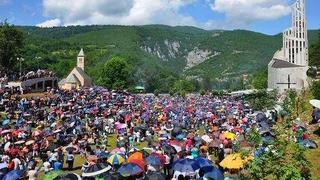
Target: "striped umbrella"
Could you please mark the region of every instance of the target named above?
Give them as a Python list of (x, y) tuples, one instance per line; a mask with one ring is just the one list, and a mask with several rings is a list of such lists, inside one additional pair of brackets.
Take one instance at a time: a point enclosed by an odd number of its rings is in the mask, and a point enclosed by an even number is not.
[(105, 163), (99, 163), (92, 165), (85, 169), (83, 173), (82, 172), (82, 177), (93, 177), (104, 173), (110, 170), (111, 170), (111, 166)]
[(107, 160), (107, 162), (111, 164), (112, 165), (119, 165), (125, 162), (125, 157), (119, 154), (114, 154), (110, 156)]

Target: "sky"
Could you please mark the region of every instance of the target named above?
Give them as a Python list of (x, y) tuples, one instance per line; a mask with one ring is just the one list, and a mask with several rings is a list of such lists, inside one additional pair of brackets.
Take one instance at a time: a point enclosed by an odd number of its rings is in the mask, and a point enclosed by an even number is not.
[[(6, 19), (9, 23), (17, 25), (32, 25), (42, 27), (46, 27), (76, 25), (111, 24), (128, 25), (163, 24), (174, 26), (179, 25), (195, 26), (201, 28), (210, 30), (215, 29), (225, 29), (229, 30), (236, 29), (244, 29), (269, 34), (276, 34), (291, 26), (291, 6), (296, 0), (0, 0), (0, 22)], [(309, 29), (320, 29), (320, 0), (306, 0), (306, 6), (308, 25)]]

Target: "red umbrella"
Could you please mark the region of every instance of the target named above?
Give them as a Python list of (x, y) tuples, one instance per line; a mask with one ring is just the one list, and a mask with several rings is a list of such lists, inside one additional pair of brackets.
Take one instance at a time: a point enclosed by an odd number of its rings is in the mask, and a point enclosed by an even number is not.
[(14, 155), (18, 155), (19, 153), (19, 149), (15, 148), (11, 148), (10, 150), (9, 148), (9, 152), (8, 150), (9, 154)]
[(14, 137), (16, 137), (20, 134), (19, 133), (23, 132), (20, 130), (15, 130), (10, 134)]
[(180, 143), (176, 140), (170, 140), (169, 144), (172, 145), (178, 145), (179, 147)]
[(128, 160), (128, 162), (136, 164), (143, 169), (144, 169), (145, 165), (145, 162), (141, 159), (130, 159), (132, 160)]

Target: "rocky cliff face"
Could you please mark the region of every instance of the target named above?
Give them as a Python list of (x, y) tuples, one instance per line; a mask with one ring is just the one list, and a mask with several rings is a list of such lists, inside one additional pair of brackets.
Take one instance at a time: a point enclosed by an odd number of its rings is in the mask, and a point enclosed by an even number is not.
[(178, 57), (181, 53), (180, 52), (180, 48), (181, 46), (179, 41), (170, 41), (167, 39), (163, 41), (165, 42), (160, 43), (156, 42), (153, 46), (147, 45), (146, 46), (147, 42), (143, 42), (141, 46), (139, 47), (143, 50), (148, 53), (158, 57), (159, 58), (164, 61), (169, 61), (170, 59), (174, 59)]
[(185, 69), (188, 69), (200, 64), (206, 60), (207, 60), (215, 56), (217, 56), (221, 53), (216, 51), (213, 52), (209, 50), (202, 50), (197, 47), (196, 47), (191, 51), (190, 51), (186, 57), (186, 61), (187, 63)]
[(181, 42), (174, 40), (173, 42), (167, 39), (165, 40), (164, 40), (163, 44), (157, 42), (152, 46), (148, 46), (146, 42), (142, 43), (143, 45), (140, 46), (141, 49), (148, 53), (158, 57), (159, 58), (164, 61), (174, 60), (175, 59), (179, 57), (180, 57), (185, 60), (186, 64), (184, 68), (186, 70), (198, 65), (207, 60), (215, 56), (217, 56), (221, 54), (220, 52), (208, 50), (206, 49), (201, 49), (195, 46), (192, 50), (184, 49), (181, 46)]

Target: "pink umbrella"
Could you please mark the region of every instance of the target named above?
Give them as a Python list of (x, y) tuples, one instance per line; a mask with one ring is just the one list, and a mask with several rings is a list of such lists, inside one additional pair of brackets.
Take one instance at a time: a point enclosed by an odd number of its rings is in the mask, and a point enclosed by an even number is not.
[(42, 132), (39, 130), (37, 130), (33, 132), (32, 135), (32, 136), (37, 137), (35, 136), (40, 136)]
[(124, 152), (119, 148), (116, 148), (112, 150), (111, 153), (112, 154), (119, 154)]
[(119, 124), (115, 126), (117, 127), (116, 128), (117, 130), (122, 129), (127, 127), (127, 125), (125, 124)]
[(6, 134), (12, 132), (12, 129), (9, 129), (1, 131), (1, 135)]

